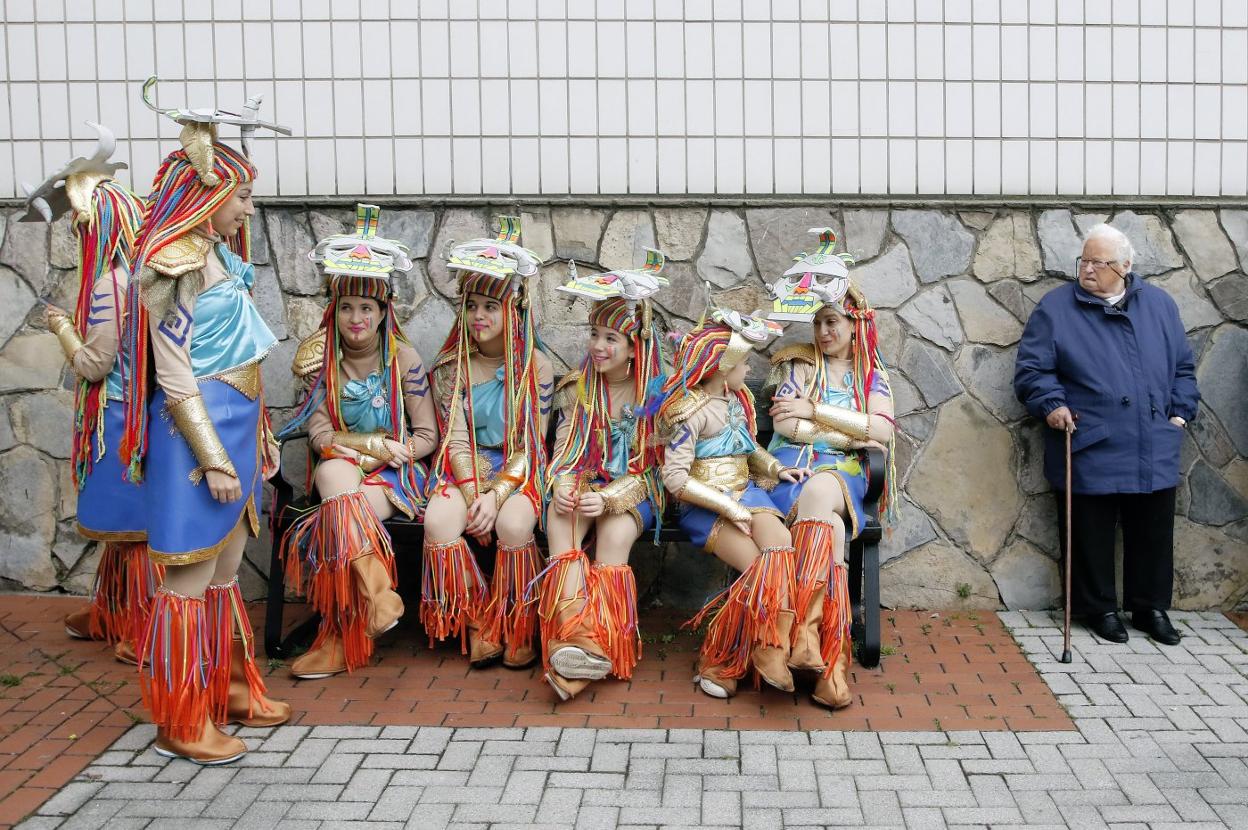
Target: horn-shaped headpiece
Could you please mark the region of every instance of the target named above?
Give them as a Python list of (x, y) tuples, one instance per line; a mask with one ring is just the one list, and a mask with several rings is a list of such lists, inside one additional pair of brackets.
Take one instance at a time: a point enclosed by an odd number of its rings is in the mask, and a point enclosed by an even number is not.
[(97, 132), (96, 150), (90, 157), (78, 157), (68, 162), (55, 172), (47, 176), (41, 184), (35, 187), (23, 182), (23, 188), (26, 193), (26, 212), (19, 221), (42, 221), (50, 223), (71, 207), (75, 211), (75, 223), (89, 225), (92, 220), (91, 201), (92, 193), (98, 184), (113, 178), (117, 170), (128, 168), (124, 162), (108, 162), (115, 149), (116, 139), (112, 132), (101, 124), (89, 121), (85, 123)]

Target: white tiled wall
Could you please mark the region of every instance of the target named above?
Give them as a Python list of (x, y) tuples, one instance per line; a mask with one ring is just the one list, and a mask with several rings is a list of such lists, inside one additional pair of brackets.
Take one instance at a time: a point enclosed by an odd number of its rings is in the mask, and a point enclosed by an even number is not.
[(247, 94), (265, 94), (264, 114), (294, 128), (295, 137), (257, 140), (260, 194), (351, 196), (365, 194), (987, 194), (1248, 195), (1248, 0), (4, 0), (0, 52), (0, 198), (18, 195), (20, 181), (39, 181), (45, 169), (92, 148), (84, 121), (100, 119), (117, 132), (139, 189), (146, 189), (160, 156), (173, 147), (178, 127), (143, 108), (139, 86), (149, 74), (160, 74), (159, 101), (172, 105), (239, 107)]

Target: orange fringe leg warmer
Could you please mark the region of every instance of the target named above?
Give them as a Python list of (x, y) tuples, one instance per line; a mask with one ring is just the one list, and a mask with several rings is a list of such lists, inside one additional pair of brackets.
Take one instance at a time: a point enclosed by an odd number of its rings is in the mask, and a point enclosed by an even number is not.
[(104, 542), (102, 546), (89, 612), (89, 632), (92, 638), (105, 640), (110, 643), (127, 640), (137, 643), (142, 635), (153, 596), (163, 577), (163, 568), (151, 561), (147, 554), (147, 545), (143, 542)]
[(321, 616), (322, 622), (313, 648), (319, 647), (327, 636), (336, 632), (342, 637), (348, 671), (367, 665), (373, 653), (373, 641), (366, 635), (367, 613), (365, 600), (356, 586), (350, 565), (351, 561), (366, 555), (376, 555), (385, 566), (392, 586), (397, 585), (393, 552), (389, 535), (360, 490), (325, 498), (315, 510), (300, 518), (289, 530), (283, 542), (283, 554), (287, 584), (295, 591), (303, 586), (305, 564), (309, 572), (307, 591), (308, 601)]
[(486, 580), (472, 552), (463, 538), (459, 537), (447, 543), (435, 543), (425, 537), (423, 551), (422, 594), (419, 614), (420, 620), (428, 635), (431, 648), (435, 642), (455, 636), (460, 637), (462, 653), (467, 654), (467, 632), (469, 623), (479, 618), (485, 613), (488, 597)]
[(195, 741), (201, 737), (210, 706), (208, 673), (210, 652), (205, 600), (175, 593), (162, 586), (154, 598), (148, 625), (140, 642), (140, 687), (142, 699), (156, 725), (177, 741)]
[(537, 578), (542, 562), (535, 540), (531, 539), (526, 543), (514, 547), (498, 543), (494, 571), (490, 584), (490, 599), (482, 620), (481, 631), (484, 640), (505, 645), (505, 659), (513, 658), (520, 649), (531, 646), (538, 627), (537, 604), (531, 599), (527, 601), (525, 596), (528, 586)]
[(777, 626), (779, 612), (789, 607), (794, 590), (792, 567), (793, 547), (769, 547), (727, 588), (711, 599), (684, 627), (696, 628), (710, 615), (710, 619), (701, 650), (705, 665), (717, 667), (721, 676), (730, 679), (741, 679), (750, 668), (752, 651), (756, 645), (788, 648)]
[(824, 610), (821, 628), (821, 654), (826, 663), (825, 677), (830, 675), (838, 659), (844, 651), (852, 656), (851, 616), (851, 603), (849, 595), (848, 568), (842, 563), (832, 565), (831, 583), (824, 599)]
[[(566, 551), (550, 558), (546, 566), (532, 582), (540, 587), (537, 601), (542, 643), (542, 664), (547, 672), (553, 671), (549, 660), (551, 643), (568, 639), (591, 628), (590, 617), (593, 610), (590, 603), (590, 563), (584, 550), (578, 548)], [(565, 587), (570, 581), (578, 586), (572, 597), (565, 597)]]
[(622, 680), (628, 680), (641, 657), (642, 649), (638, 618), (638, 598), (634, 573), (630, 565), (608, 565), (594, 564), (590, 577), (590, 584), (594, 638), (612, 664), (612, 674)]
[(209, 696), (210, 714), (214, 723), (219, 725), (228, 722), (228, 700), (233, 673), (232, 660), (233, 643), (236, 638), (242, 641), (243, 674), (248, 690), (248, 718), (254, 717), (257, 701), (263, 707), (264, 695), (267, 690), (255, 662), (254, 646), (255, 638), (236, 576), (228, 584), (208, 586), (205, 596), (209, 646)]

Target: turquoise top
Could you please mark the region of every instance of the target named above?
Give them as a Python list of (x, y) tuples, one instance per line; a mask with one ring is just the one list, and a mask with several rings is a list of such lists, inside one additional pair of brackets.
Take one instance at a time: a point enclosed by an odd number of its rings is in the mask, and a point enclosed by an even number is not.
[(123, 385), (122, 381), (123, 375), (123, 369), (128, 372), (129, 364), (126, 349), (119, 349), (118, 355), (109, 374), (105, 380), (105, 394), (108, 399), (120, 401), (124, 401)]
[[(850, 409), (857, 410), (852, 393), (849, 390), (853, 382), (852, 373), (846, 371), (841, 382), (845, 388), (833, 388), (830, 384), (826, 384), (820, 395), (820, 402)], [(817, 451), (823, 453), (837, 453), (844, 454), (844, 450), (828, 445), (823, 442), (817, 442), (810, 444), (799, 442), (794, 442), (777, 432), (773, 437), (768, 449), (773, 451), (783, 446), (812, 447)]]
[(474, 440), (479, 447), (498, 448), (503, 447), (506, 437), (506, 431), (504, 398), (505, 394), (504, 367), (500, 366), (497, 370), (493, 379), (472, 385), (472, 411), (474, 427)]
[(637, 429), (637, 420), (633, 406), (624, 405), (620, 417), (612, 422), (610, 433), (610, 459), (605, 465), (605, 469), (612, 481), (628, 474), (629, 459)]
[(340, 409), (346, 425), (350, 431), (355, 433), (392, 432), (392, 423), (388, 397), (389, 378), (387, 372), (377, 371), (360, 380), (351, 380), (344, 385), (340, 398)]
[(190, 346), (191, 365), (195, 377), (202, 378), (262, 360), (277, 342), (254, 305), (250, 293), (255, 277), (254, 268), (222, 244), (217, 244), (216, 252), (227, 272), (227, 277), (199, 295), (196, 301)]
[(727, 423), (723, 429), (711, 437), (700, 439), (695, 446), (695, 457), (699, 458), (747, 455), (757, 449), (757, 444), (747, 426), (743, 408), (739, 400), (734, 397), (728, 400), (728, 414)]

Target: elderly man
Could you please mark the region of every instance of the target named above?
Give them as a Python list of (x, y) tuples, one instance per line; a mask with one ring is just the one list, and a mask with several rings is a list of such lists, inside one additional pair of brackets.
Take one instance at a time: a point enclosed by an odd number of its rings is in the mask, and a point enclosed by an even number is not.
[[(1175, 301), (1131, 271), (1134, 252), (1128, 239), (1117, 229), (1102, 223), (1089, 230), (1077, 267), (1077, 282), (1055, 288), (1041, 300), (1028, 321), (1018, 351), (1014, 383), (1016, 395), (1034, 417), (1045, 419), (1045, 475), (1055, 490), (1065, 491), (1065, 432), (1072, 432), (1072, 607), (1098, 636), (1113, 642), (1126, 642), (1129, 636), (1118, 613), (1114, 566), (1115, 530), (1120, 523), (1123, 531), (1123, 609), (1132, 611), (1132, 625), (1162, 644), (1173, 645), (1181, 639), (1166, 614), (1173, 588), (1173, 523), (1181, 438), (1186, 423), (1196, 415), (1199, 398), (1192, 356)], [(1056, 493), (1060, 520), (1064, 521), (1064, 492)]]

